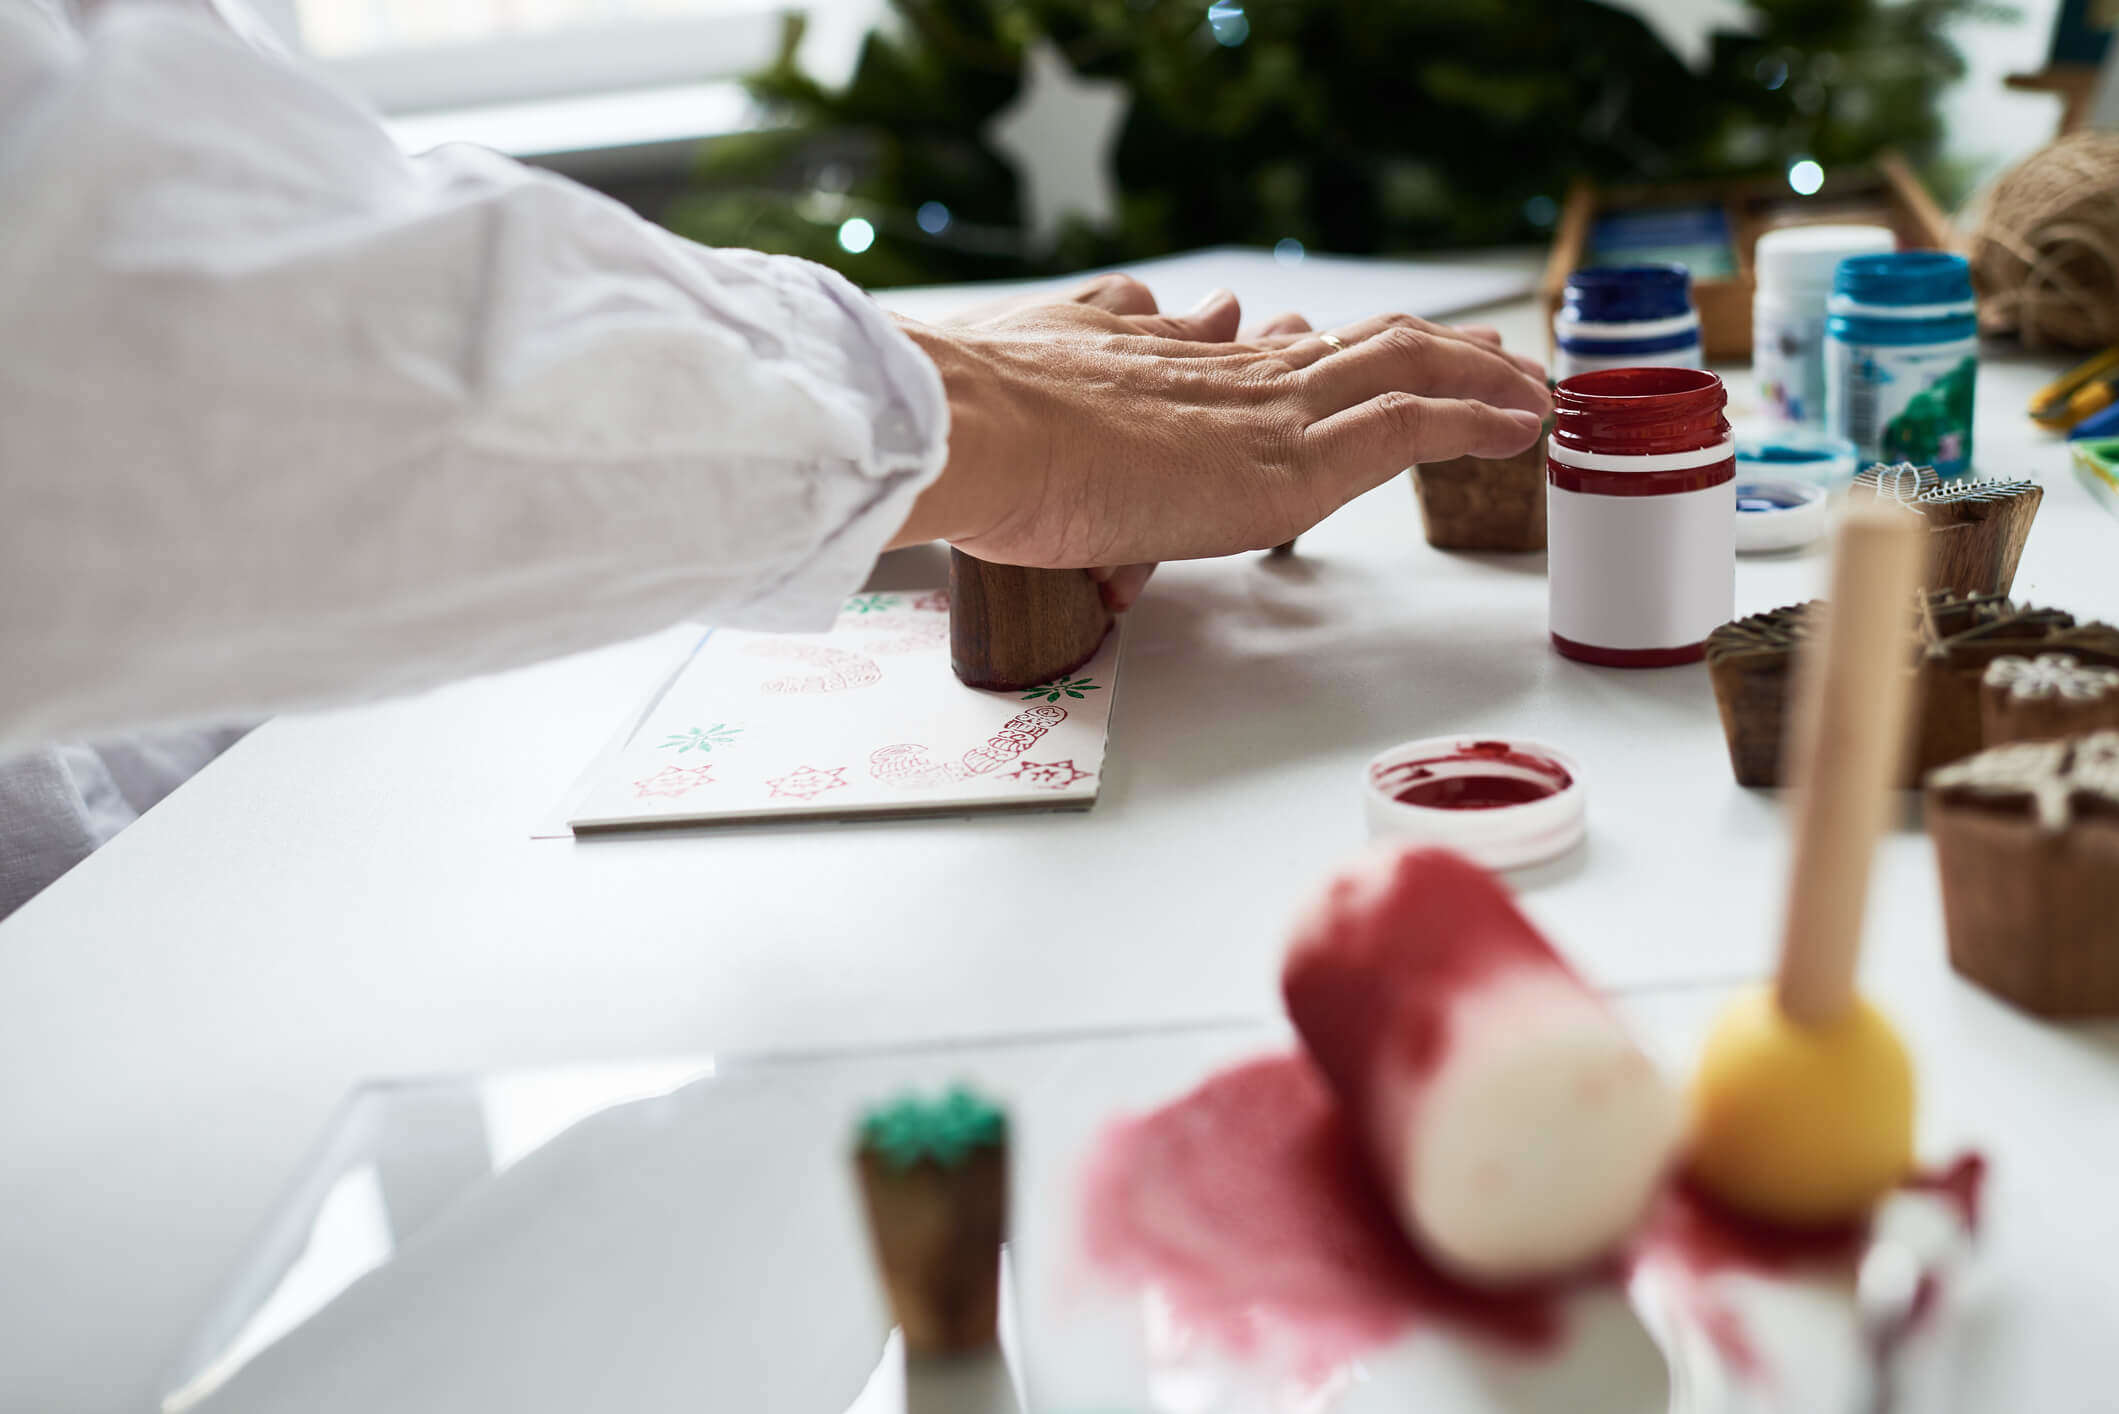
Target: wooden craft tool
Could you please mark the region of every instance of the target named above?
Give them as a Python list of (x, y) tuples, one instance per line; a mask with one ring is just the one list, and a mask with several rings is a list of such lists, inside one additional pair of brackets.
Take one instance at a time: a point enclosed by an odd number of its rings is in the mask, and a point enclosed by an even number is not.
[(1961, 974), (2028, 1011), (2055, 1017), (2119, 1017), (2119, 730), (2069, 738), (2000, 745), (1936, 772), (1927, 780), (1927, 817), (1936, 852), (1951, 965)]
[(854, 1158), (872, 1245), (893, 1313), (911, 1356), (941, 1356), (989, 1350), (996, 1344), (1001, 1250), (1007, 1227), (1009, 1140), (1007, 1118), (992, 1104), (959, 1086), (935, 1101), (907, 1096), (873, 1110), (862, 1119)]
[(1981, 690), (1982, 743), (1989, 747), (2015, 741), (2060, 739), (2119, 727), (2119, 668), (2084, 662), (2069, 654), (2038, 654), (2035, 658), (2011, 655), (1993, 659), (1983, 675)]
[(968, 687), (1014, 691), (1045, 683), (1077, 669), (1093, 657), (1114, 622), (1099, 585), (1087, 569), (1050, 570), (991, 564), (952, 549), (950, 555), (950, 627), (953, 670)]
[(1788, 774), (1797, 783), (1792, 804), (1794, 844), (1779, 965), (1774, 986), (1742, 998), (1721, 1017), (1707, 1044), (1693, 1090), (1692, 1177), (1724, 1203), (1751, 1216), (1790, 1226), (1830, 1225), (1859, 1219), (1912, 1168), (1913, 1089), (1910, 1059), (1888, 1021), (1855, 993), (1855, 980), (1873, 849), (1893, 807), (1891, 789), (1907, 747), (1911, 681), (1902, 667), (1910, 644), (1904, 608), (1918, 579), (1923, 549), (1918, 527), (1886, 509), (1851, 510), (1840, 525), (1830, 611), (1804, 658)]
[(1968, 595), (2008, 593), (2044, 492), (2036, 482), (2021, 479), (1942, 482), (1932, 468), (1903, 465), (1873, 467), (1857, 476), (1848, 493), (1849, 504), (1877, 503), (1898, 507), (1921, 516), (1930, 532), (1928, 564), (1921, 581), (1926, 588)]
[(1437, 549), (1530, 552), (1546, 549), (1546, 435), (1542, 433), (1533, 445), (1513, 457), (1494, 459), (1464, 457), (1412, 467), (1411, 479), (1427, 542)]
[[(1927, 771), (1976, 752), (1984, 745), (1980, 682), (1989, 665), (2000, 656), (2066, 652), (2084, 663), (2119, 667), (2119, 627), (2098, 622), (2080, 623), (2064, 610), (2021, 606), (2001, 595), (1962, 596), (1931, 592), (1915, 598), (1912, 620), (1918, 645), (1907, 661), (1919, 705), (1916, 747), (1910, 754), (1900, 784), (1912, 788)], [(1780, 785), (1791, 664), (1806, 639), (1819, 603), (1785, 607), (1725, 624), (1708, 639), (1707, 660), (1735, 776), (1740, 785), (1770, 787)]]

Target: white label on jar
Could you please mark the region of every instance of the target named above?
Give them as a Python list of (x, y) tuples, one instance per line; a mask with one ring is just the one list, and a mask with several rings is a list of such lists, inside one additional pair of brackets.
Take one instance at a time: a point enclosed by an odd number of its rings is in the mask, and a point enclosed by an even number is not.
[(1636, 650), (1684, 647), (1703, 641), (1714, 629), (1734, 618), (1735, 480), (1702, 489), (1657, 496), (1605, 496), (1548, 486), (1548, 559), (1551, 632), (1576, 643), (1609, 649)]
[(1824, 358), (1825, 317), (1820, 312), (1802, 313), (1774, 309), (1761, 302), (1754, 309), (1754, 375), (1759, 394), (1772, 418), (1790, 424), (1822, 426), (1825, 418), (1826, 372)]

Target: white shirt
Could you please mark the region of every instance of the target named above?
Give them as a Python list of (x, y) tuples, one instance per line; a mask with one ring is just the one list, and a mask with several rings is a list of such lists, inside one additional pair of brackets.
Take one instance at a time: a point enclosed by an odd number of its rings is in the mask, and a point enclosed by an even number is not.
[(57, 0), (0, 0), (0, 749), (148, 722), (208, 720), (411, 689), (643, 633), (687, 617), (758, 628), (822, 628), (900, 524), (946, 454), (947, 408), (935, 368), (869, 299), (830, 271), (792, 259), (697, 247), (566, 181), (463, 146), (406, 159), (362, 106), (288, 59), (252, 48), (199, 0), (113, 0), (72, 19)]

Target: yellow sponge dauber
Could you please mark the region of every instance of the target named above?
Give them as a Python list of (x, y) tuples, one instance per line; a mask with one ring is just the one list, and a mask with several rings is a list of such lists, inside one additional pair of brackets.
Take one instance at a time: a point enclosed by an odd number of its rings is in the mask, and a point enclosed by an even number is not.
[(1790, 1227), (1816, 1227), (1856, 1220), (1910, 1173), (1913, 1164), (1915, 1092), (1911, 1059), (1895, 1030), (1878, 1009), (1860, 998), (1825, 1027), (1799, 1025), (1787, 1016), (1768, 987), (1738, 998), (1721, 1016), (1705, 1048), (1691, 1091), (1692, 1176), (1707, 1192), (1736, 1210)]

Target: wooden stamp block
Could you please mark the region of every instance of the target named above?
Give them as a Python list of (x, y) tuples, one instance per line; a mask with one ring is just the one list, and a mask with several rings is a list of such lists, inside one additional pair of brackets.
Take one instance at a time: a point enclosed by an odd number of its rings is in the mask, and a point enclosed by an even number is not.
[[(2119, 628), (2100, 623), (2079, 624), (2065, 611), (2020, 606), (2000, 595), (1961, 597), (1944, 591), (1923, 594), (1915, 607), (1919, 652), (1908, 668), (1917, 674), (1915, 735), (1902, 783), (1911, 788), (1927, 772), (1993, 744), (1985, 739), (1981, 690), (1986, 669), (1998, 658), (2064, 651), (2089, 664), (2119, 667)], [(1815, 606), (1805, 603), (1734, 621), (1709, 635), (1706, 656), (1736, 779), (1745, 786), (1778, 786), (1789, 670), (1810, 629), (1807, 621)]]
[(965, 1354), (991, 1349), (996, 1344), (1001, 1252), (1007, 1229), (1008, 1139), (1006, 1118), (992, 1105), (960, 1089), (934, 1102), (908, 1097), (871, 1112), (863, 1121), (855, 1160), (872, 1246), (894, 1317), (903, 1331), (908, 1353), (919, 1357)]
[(1513, 457), (1490, 460), (1468, 457), (1414, 466), (1411, 477), (1428, 544), (1441, 549), (1528, 552), (1546, 549), (1546, 435), (1542, 435), (1531, 447)]
[(1981, 686), (1982, 738), (1987, 747), (2017, 741), (2067, 738), (2105, 729), (2119, 729), (2119, 668), (2087, 663), (2067, 654), (2042, 653), (2034, 658), (2011, 655), (1993, 659), (1984, 673)]
[(1743, 786), (1777, 786), (1780, 782), (1788, 688), (1795, 654), (1810, 633), (1811, 604), (1784, 607), (1735, 621), (1715, 630), (1707, 639), (1706, 658), (1736, 781)]
[(1931, 467), (1875, 466), (1857, 476), (1848, 493), (1850, 502), (1873, 501), (1901, 506), (1924, 519), (1931, 533), (1929, 564), (1923, 582), (1926, 588), (1969, 596), (2009, 593), (2020, 558), (2043, 494), (2039, 484), (2025, 480), (1941, 481)]
[(2027, 1010), (2048, 1016), (2119, 1016), (2119, 732), (2108, 731), (2062, 741), (2017, 742), (1995, 747), (1933, 773), (1927, 780), (1927, 815), (1938, 858), (1950, 958), (1959, 973)]
[(975, 689), (1014, 690), (1036, 686), (1077, 669), (1094, 656), (1114, 621), (1099, 585), (1088, 571), (1036, 569), (993, 564), (950, 550), (950, 594), (952, 665), (958, 679)]

